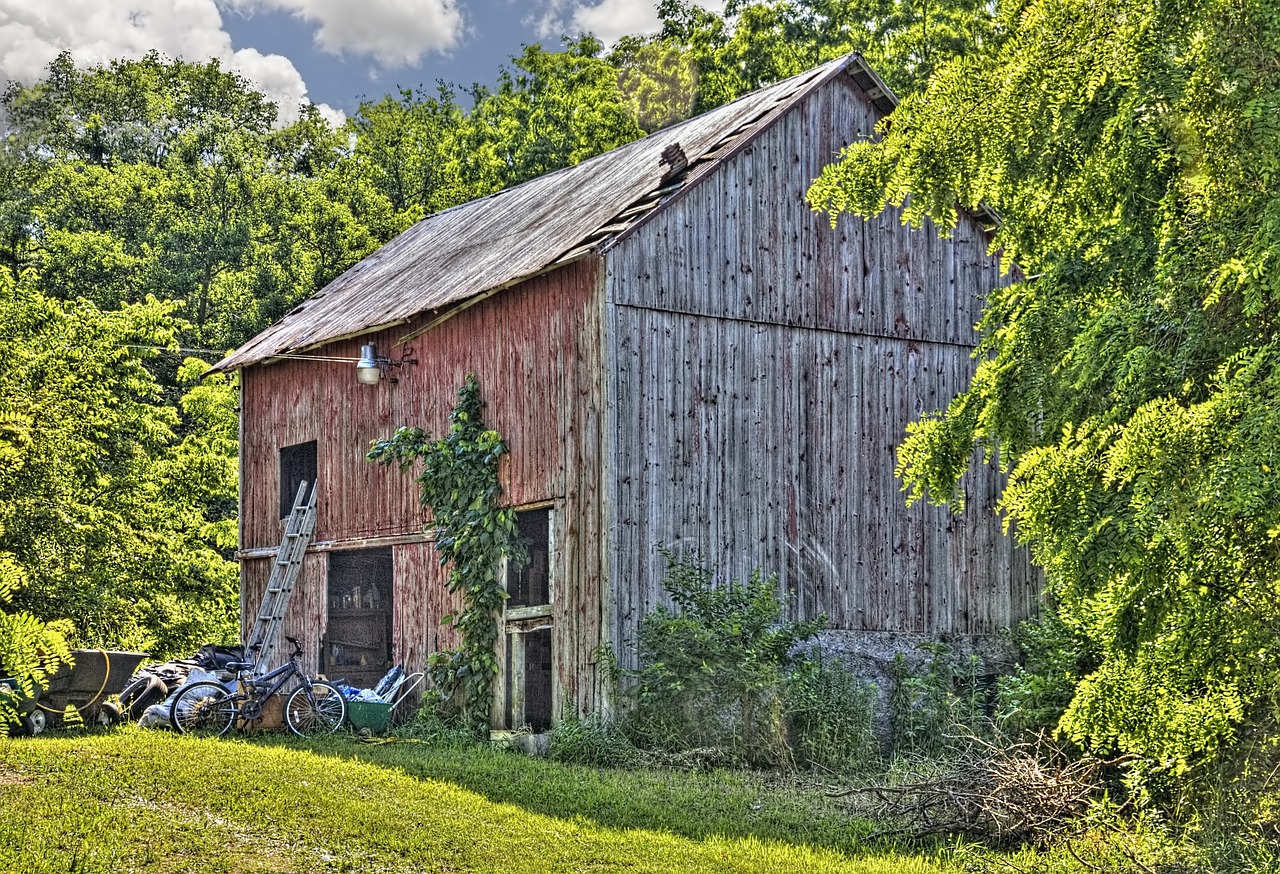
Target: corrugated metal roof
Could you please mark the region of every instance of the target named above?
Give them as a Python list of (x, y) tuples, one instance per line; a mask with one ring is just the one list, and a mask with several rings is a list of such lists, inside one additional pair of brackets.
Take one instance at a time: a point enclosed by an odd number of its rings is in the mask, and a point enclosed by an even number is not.
[[(887, 112), (893, 97), (857, 55), (850, 55), (746, 96), (731, 103), (581, 163), (427, 217), (345, 272), (275, 324), (218, 363), (214, 370), (228, 370), (396, 325), (425, 312), (444, 312), (468, 300), (522, 280), (605, 247), (746, 144), (796, 101), (850, 65), (860, 85), (869, 76), (884, 92), (873, 95)], [(659, 162), (664, 151), (676, 143), (688, 158), (688, 169), (675, 178), (666, 178), (670, 167)]]

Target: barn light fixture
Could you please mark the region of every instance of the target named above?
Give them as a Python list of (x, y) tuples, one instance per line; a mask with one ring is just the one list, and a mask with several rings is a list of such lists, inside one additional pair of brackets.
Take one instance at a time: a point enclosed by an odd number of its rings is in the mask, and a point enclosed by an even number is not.
[[(408, 357), (409, 350), (405, 348), (406, 356), (399, 359), (393, 359), (377, 355), (376, 344), (371, 343), (362, 345), (360, 357), (356, 362), (356, 376), (357, 382), (363, 385), (376, 385), (385, 377), (388, 369), (401, 366), (406, 363), (417, 364), (416, 359)], [(393, 376), (392, 383), (397, 380)]]
[(356, 378), (359, 383), (365, 385), (375, 385), (383, 378), (383, 369), (376, 356), (376, 348), (374, 344), (364, 344), (361, 350), (361, 355), (356, 364)]

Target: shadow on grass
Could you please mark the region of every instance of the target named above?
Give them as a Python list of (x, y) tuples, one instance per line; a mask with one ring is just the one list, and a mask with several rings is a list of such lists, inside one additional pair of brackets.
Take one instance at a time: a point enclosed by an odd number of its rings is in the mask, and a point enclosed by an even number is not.
[[(817, 788), (804, 790), (763, 774), (737, 771), (692, 772), (651, 769), (600, 769), (564, 764), (480, 746), (442, 748), (404, 740), (378, 744), (361, 744), (347, 735), (306, 744), (315, 754), (355, 760), (395, 770), (417, 779), (446, 782), (495, 802), (517, 806), (527, 811), (566, 820), (581, 818), (608, 828), (663, 831), (698, 841), (713, 836), (744, 838), (836, 851), (851, 857), (883, 854), (890, 846), (862, 840), (874, 829), (870, 823), (857, 819)], [(299, 745), (282, 736), (260, 736), (255, 741), (264, 745)]]

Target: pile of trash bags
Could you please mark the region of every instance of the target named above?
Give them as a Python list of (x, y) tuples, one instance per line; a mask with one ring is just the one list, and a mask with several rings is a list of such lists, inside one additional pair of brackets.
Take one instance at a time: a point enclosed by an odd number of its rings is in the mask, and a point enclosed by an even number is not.
[(358, 701), (383, 704), (390, 704), (395, 702), (397, 694), (409, 677), (405, 674), (404, 665), (398, 664), (390, 669), (386, 675), (372, 688), (360, 689), (341, 682), (335, 683), (336, 688), (349, 701)]

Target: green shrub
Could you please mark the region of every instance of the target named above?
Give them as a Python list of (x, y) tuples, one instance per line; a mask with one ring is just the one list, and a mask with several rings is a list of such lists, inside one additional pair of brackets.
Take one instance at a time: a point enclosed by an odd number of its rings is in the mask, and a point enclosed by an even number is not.
[(26, 581), (23, 571), (8, 553), (0, 553), (0, 676), (10, 681), (0, 686), (0, 735), (7, 734), (9, 727), (18, 723), (18, 703), (21, 699), (35, 697), (37, 691), (62, 664), (71, 664), (73, 660), (68, 641), (74, 630), (70, 622), (65, 620), (44, 622), (25, 611), (10, 612), (7, 606), (9, 599)]
[(798, 762), (844, 773), (864, 771), (880, 762), (881, 750), (875, 733), (876, 689), (874, 685), (860, 679), (840, 663), (825, 661), (816, 656), (801, 661), (788, 679), (786, 698), (791, 744)]
[(711, 570), (696, 559), (673, 557), (664, 551), (669, 567), (662, 583), (678, 609), (659, 607), (641, 620), (638, 632), (640, 668), (631, 674), (627, 693), (634, 703), (625, 726), (639, 747), (668, 752), (713, 748), (729, 761), (759, 765), (777, 765), (791, 761), (785, 726), (785, 678), (801, 659), (793, 654), (825, 625), (825, 616), (809, 622), (784, 621), (785, 606), (778, 594), (777, 575), (765, 576), (757, 569), (745, 584), (737, 580), (716, 587)]
[(397, 728), (395, 732), (396, 737), (415, 739), (435, 747), (450, 748), (475, 745), (478, 739), (467, 725), (459, 710), (441, 707), (440, 694), (433, 689), (424, 694), (422, 704), (411, 719)]
[(597, 715), (582, 720), (576, 715), (563, 719), (552, 728), (550, 742), (549, 758), (558, 761), (600, 767), (624, 767), (638, 764), (642, 756), (617, 722)]
[(1001, 727), (1014, 732), (1054, 731), (1072, 698), (1077, 684), (1092, 666), (1086, 654), (1083, 642), (1049, 610), (1040, 618), (1021, 623), (1014, 637), (1022, 655), (1021, 664), (1011, 673), (999, 679), (996, 715)]
[(902, 653), (895, 656), (891, 669), (892, 686), (889, 703), (891, 724), (891, 746), (894, 755), (945, 756), (968, 734), (985, 734), (990, 721), (985, 713), (989, 697), (987, 684), (983, 682), (981, 660), (975, 655), (959, 660), (947, 644), (935, 643), (918, 647), (928, 655), (921, 673), (913, 673)]

